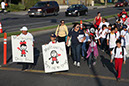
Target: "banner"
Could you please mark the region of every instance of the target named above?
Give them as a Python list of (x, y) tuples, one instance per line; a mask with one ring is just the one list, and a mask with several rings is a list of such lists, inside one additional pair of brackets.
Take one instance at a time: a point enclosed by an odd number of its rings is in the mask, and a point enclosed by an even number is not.
[(69, 70), (68, 61), (66, 52), (65, 43), (63, 42), (54, 44), (43, 45), (42, 47), (43, 55), (43, 59), (44, 63), (45, 73), (49, 73), (53, 72), (62, 71)]
[(12, 47), (12, 55), (13, 59), (12, 57), (13, 61), (13, 62), (17, 62), (30, 63), (34, 63), (33, 47), (33, 38), (27, 37), (25, 38), (24, 36), (24, 38), (20, 36), (15, 36), (14, 34), (12, 37), (11, 35)]

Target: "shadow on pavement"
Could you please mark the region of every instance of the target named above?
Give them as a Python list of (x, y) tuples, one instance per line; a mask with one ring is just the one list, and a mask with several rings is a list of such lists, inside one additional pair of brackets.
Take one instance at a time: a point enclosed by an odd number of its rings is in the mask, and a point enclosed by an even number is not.
[(117, 73), (115, 71), (113, 63), (110, 63), (110, 60), (101, 55), (102, 56), (100, 56), (103, 67), (107, 67), (109, 71), (113, 73), (115, 77), (117, 77)]
[(93, 65), (91, 68), (92, 72), (95, 77), (95, 80), (98, 86), (104, 86), (101, 82), (99, 78), (97, 76), (99, 75), (95, 72), (97, 71), (95, 69)]

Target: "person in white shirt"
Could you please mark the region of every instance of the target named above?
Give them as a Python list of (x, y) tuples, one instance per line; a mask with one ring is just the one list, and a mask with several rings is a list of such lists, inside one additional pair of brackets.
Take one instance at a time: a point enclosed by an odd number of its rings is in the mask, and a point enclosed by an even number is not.
[(116, 45), (116, 43), (117, 37), (115, 33), (115, 28), (112, 28), (111, 31), (112, 32), (107, 35), (107, 45), (109, 46), (110, 54), (111, 52)]
[(117, 38), (118, 40), (120, 36), (120, 32), (119, 32), (117, 27), (115, 25), (114, 29), (115, 27), (115, 32), (117, 36)]
[(87, 29), (83, 28), (83, 32), (84, 32), (86, 38), (83, 43), (82, 46), (82, 59), (86, 60), (86, 59), (85, 56), (86, 58), (86, 53), (87, 49), (86, 48), (87, 44), (90, 40), (89, 35), (89, 29)]
[[(22, 26), (21, 30), (20, 28), (21, 34), (17, 36), (25, 38), (28, 37), (33, 38), (33, 42), (34, 40), (33, 35), (32, 34), (28, 32), (28, 28), (24, 26), (23, 28)], [(33, 67), (33, 64), (23, 63), (23, 66), (22, 71), (23, 71), (29, 68), (29, 67)], [(34, 47), (34, 42), (32, 46)]]
[(125, 41), (126, 47), (125, 45), (127, 53), (127, 55), (128, 59), (129, 57), (129, 28), (128, 31), (126, 35), (125, 36)]
[(115, 59), (115, 69), (118, 75), (117, 76), (117, 81), (119, 81), (121, 77), (121, 71), (123, 62), (123, 60), (125, 65), (126, 61), (126, 57), (127, 53), (125, 48), (121, 46), (121, 41), (119, 40), (116, 41), (116, 46), (111, 53), (112, 54), (111, 58), (111, 62), (112, 64), (114, 57)]
[(105, 46), (107, 32), (107, 26), (105, 25), (103, 25), (101, 30), (99, 32), (100, 35), (99, 36), (101, 44), (100, 47), (102, 49), (103, 53), (104, 51), (106, 47), (105, 48), (106, 44)]
[(106, 25), (108, 28), (109, 22), (108, 24), (107, 19), (103, 18), (101, 23), (100, 24), (98, 28), (98, 30), (101, 30), (103, 25)]
[(5, 2), (3, 0), (1, 3), (2, 12), (6, 11), (5, 10)]
[(127, 26), (125, 25), (124, 24), (122, 28), (124, 29), (121, 31), (121, 43), (123, 44), (121, 44), (124, 48), (125, 46), (125, 36), (127, 33)]

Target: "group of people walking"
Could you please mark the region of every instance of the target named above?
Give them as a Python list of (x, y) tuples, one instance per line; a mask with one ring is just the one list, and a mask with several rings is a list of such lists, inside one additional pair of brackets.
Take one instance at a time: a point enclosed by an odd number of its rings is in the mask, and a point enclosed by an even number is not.
[[(74, 65), (80, 68), (81, 64), (80, 62), (81, 58), (88, 61), (88, 65), (89, 67), (90, 68), (96, 64), (97, 58), (99, 54), (98, 49), (99, 46), (101, 50), (104, 54), (104, 52), (108, 53), (111, 58), (111, 64), (115, 58), (115, 67), (117, 74), (117, 81), (119, 81), (121, 77), (121, 70), (123, 62), (126, 63), (126, 58), (128, 58), (129, 56), (129, 29), (128, 25), (129, 23), (129, 19), (127, 16), (126, 18), (127, 12), (126, 14), (125, 9), (123, 9), (123, 11), (119, 14), (118, 18), (114, 24), (111, 24), (111, 23), (107, 21), (107, 19), (101, 17), (101, 13), (99, 12), (98, 12), (96, 17), (94, 18), (93, 25), (92, 25), (88, 28), (86, 24), (83, 24), (83, 28), (81, 30), (80, 28), (80, 24), (75, 22), (73, 26), (69, 31), (68, 28), (65, 24), (65, 20), (61, 20), (59, 25), (58, 25), (56, 30), (55, 33), (50, 35), (50, 40), (52, 40), (48, 43), (54, 44), (58, 42), (65, 42), (66, 44), (66, 49), (68, 57), (69, 57), (69, 51), (71, 48), (71, 56), (73, 60), (73, 65)], [(20, 35), (28, 35), (31, 33), (27, 33), (27, 28), (25, 27), (23, 27), (21, 31), (22, 31), (23, 34)], [(123, 16), (124, 14), (125, 16)], [(24, 31), (25, 29), (25, 33)]]
[[(80, 24), (79, 23), (75, 23), (68, 33), (68, 29), (67, 26), (63, 23), (66, 21), (62, 20), (60, 25), (58, 26), (56, 31), (55, 34), (55, 38), (56, 36), (59, 42), (64, 42), (66, 43), (67, 51), (69, 51), (69, 47), (71, 47), (71, 54), (73, 61), (73, 65), (80, 67), (81, 63), (80, 64), (80, 59), (88, 60), (88, 64), (89, 68), (90, 68), (95, 65), (97, 60), (96, 60), (99, 54), (98, 51), (98, 47), (100, 47), (101, 51), (107, 53), (111, 58), (111, 64), (115, 59), (115, 67), (117, 74), (117, 81), (119, 81), (121, 77), (121, 70), (123, 62), (125, 65), (126, 61), (126, 57), (127, 59), (129, 56), (129, 29), (128, 25), (129, 23), (126, 11), (123, 8), (123, 10), (119, 15), (118, 13), (118, 17), (114, 23), (114, 24), (109, 23), (106, 18), (102, 18), (101, 16), (101, 12), (98, 12), (96, 17), (94, 19), (93, 24), (89, 29), (86, 24), (83, 24), (83, 28), (81, 31), (80, 26)], [(68, 42), (71, 42), (71, 46), (69, 46), (70, 43)], [(68, 55), (69, 57), (69, 53), (67, 53)]]

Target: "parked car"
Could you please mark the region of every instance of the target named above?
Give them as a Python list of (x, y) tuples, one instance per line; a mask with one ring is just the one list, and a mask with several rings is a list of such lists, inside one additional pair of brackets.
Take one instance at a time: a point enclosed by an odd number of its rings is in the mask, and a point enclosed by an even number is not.
[(79, 4), (74, 4), (76, 5), (72, 5), (69, 7), (68, 8), (65, 13), (66, 16), (73, 16), (71, 15), (75, 16), (86, 15), (88, 14), (88, 9), (85, 5)]
[(115, 7), (119, 7), (128, 6), (128, 1), (126, 0), (122, 0), (124, 1), (120, 1), (116, 2)]
[(41, 1), (39, 2), (33, 6), (33, 7), (28, 10), (28, 14), (30, 17), (37, 16), (46, 16), (47, 14), (51, 14), (58, 15), (59, 10), (59, 6), (57, 2), (55, 1)]

